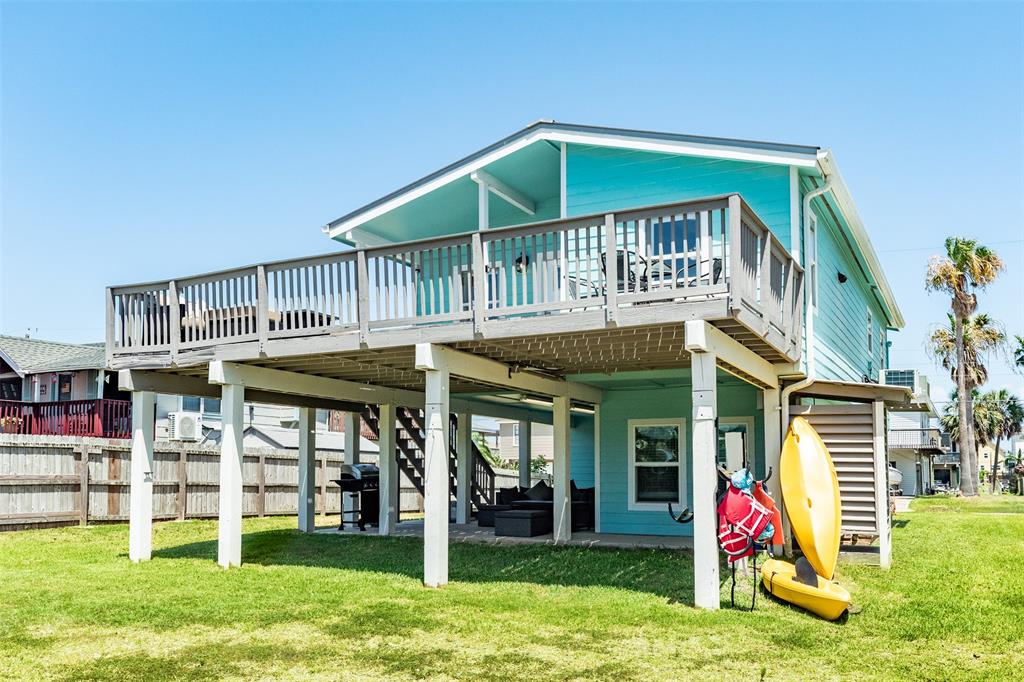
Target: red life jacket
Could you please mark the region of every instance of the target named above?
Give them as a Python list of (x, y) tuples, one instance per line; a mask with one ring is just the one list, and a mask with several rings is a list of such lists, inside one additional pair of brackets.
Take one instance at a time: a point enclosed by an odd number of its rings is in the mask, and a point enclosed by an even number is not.
[(753, 554), (753, 539), (757, 538), (773, 518), (770, 511), (751, 497), (735, 487), (730, 485), (718, 508), (719, 528), (719, 538), (720, 544), (730, 563)]
[(764, 487), (763, 481), (757, 481), (753, 488), (753, 495), (755, 500), (768, 509), (772, 516), (771, 520), (774, 530), (772, 540), (772, 545), (779, 546), (783, 544), (782, 518), (779, 510), (773, 499)]

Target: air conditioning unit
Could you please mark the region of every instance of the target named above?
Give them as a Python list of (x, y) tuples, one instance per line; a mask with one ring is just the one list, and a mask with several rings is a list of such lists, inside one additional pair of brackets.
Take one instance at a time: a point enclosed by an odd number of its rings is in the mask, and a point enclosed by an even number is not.
[(177, 411), (168, 413), (168, 439), (174, 441), (197, 441), (201, 439), (203, 435), (202, 426), (202, 417), (200, 413), (196, 412)]

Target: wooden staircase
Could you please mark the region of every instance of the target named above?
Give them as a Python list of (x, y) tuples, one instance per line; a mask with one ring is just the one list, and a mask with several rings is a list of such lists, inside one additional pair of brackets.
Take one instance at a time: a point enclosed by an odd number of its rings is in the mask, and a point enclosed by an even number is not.
[[(396, 432), (395, 436), (396, 452), (399, 468), (407, 477), (420, 494), (424, 494), (425, 426), (423, 411), (399, 407), (396, 411)], [(494, 504), (496, 499), (495, 477), (494, 470), (476, 445), (473, 441), (471, 457), (472, 470), (470, 501), (477, 508), (484, 504)], [(449, 490), (452, 497), (457, 495), (457, 456), (455, 447), (457, 424), (457, 416), (452, 413), (449, 426)], [(379, 406), (369, 404), (361, 416), (368, 428), (380, 439)]]

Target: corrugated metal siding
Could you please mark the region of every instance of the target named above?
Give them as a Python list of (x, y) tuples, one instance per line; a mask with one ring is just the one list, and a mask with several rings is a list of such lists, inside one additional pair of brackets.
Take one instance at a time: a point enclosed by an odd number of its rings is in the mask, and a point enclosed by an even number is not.
[(792, 406), (791, 416), (804, 416), (820, 435), (831, 455), (839, 481), (842, 515), (842, 529), (844, 533), (878, 533), (875, 496), (876, 471), (874, 445), (875, 424), (871, 405), (816, 405), (812, 406)]

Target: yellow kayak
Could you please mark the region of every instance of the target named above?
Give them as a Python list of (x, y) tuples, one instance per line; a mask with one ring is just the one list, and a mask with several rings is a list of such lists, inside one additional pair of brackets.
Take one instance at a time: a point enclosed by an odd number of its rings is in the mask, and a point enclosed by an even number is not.
[(818, 575), (828, 580), (833, 577), (838, 557), (841, 534), (841, 517), (838, 481), (830, 455), (823, 441), (807, 420), (797, 416), (792, 422), (782, 449), (780, 464), (780, 480), (785, 510), (801, 550)]
[(818, 583), (817, 587), (798, 582), (796, 578), (796, 570), (794, 564), (774, 559), (768, 559), (761, 568), (762, 581), (765, 587), (774, 596), (805, 609), (827, 620), (837, 620), (850, 605), (850, 596), (847, 590), (836, 583), (817, 576)]

